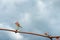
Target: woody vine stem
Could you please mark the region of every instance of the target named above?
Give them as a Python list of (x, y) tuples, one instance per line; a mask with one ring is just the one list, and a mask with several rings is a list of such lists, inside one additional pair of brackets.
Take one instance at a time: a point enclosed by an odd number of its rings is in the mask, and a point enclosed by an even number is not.
[[(31, 32), (23, 32), (17, 31), (17, 34), (18, 33), (29, 34), (39, 36), (46, 37), (52, 40), (52, 38), (60, 38), (60, 36), (47, 36), (43, 34), (39, 34)], [(8, 31), (15, 32), (16, 32), (16, 30), (7, 29), (3, 28), (0, 28), (0, 30)]]

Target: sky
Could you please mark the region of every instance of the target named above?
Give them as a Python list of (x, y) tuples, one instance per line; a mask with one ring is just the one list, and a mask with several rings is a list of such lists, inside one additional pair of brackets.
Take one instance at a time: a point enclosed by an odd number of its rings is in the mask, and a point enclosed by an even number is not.
[[(16, 27), (15, 22), (18, 21), (19, 21), (19, 22), (23, 28), (19, 29), (22, 31), (27, 32), (32, 32), (36, 33), (43, 34), (46, 32), (49, 32), (49, 34), (55, 36), (56, 35), (60, 35), (60, 30), (59, 32), (60, 28), (60, 10), (59, 12), (60, 8), (60, 0), (0, 0), (0, 28), (5, 28), (12, 29), (16, 29)], [(0, 31), (0, 39), (3, 40), (50, 40), (47, 38), (41, 37), (32, 35), (24, 34), (20, 34), (18, 33), (16, 34), (12, 32), (2, 31)]]

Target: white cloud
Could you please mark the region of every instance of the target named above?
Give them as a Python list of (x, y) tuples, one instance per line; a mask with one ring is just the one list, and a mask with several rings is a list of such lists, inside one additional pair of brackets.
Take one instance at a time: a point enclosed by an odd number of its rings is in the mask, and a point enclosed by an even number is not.
[(26, 22), (29, 22), (30, 16), (31, 16), (30, 13), (25, 13), (23, 19), (22, 20)]
[(38, 0), (37, 5), (41, 12), (43, 12), (45, 10), (46, 6), (43, 1), (39, 1)]
[[(53, 3), (59, 1), (57, 0), (49, 0), (50, 3), (49, 4), (47, 0), (46, 1), (38, 0), (37, 2), (37, 6), (39, 10), (38, 16), (39, 15), (37, 18), (42, 19), (46, 20), (48, 23), (47, 25), (50, 25), (48, 26), (50, 30), (51, 29), (53, 33), (58, 34), (60, 34), (57, 32), (60, 32), (59, 29), (60, 31), (59, 27), (60, 29), (60, 23), (59, 19), (56, 18), (60, 18), (56, 16), (58, 13), (58, 11), (56, 15), (55, 11), (57, 11), (53, 9), (56, 8), (52, 6), (56, 4)], [(45, 4), (45, 2), (46, 2), (46, 3)], [(51, 7), (51, 8), (50, 9), (50, 7)], [(55, 16), (54, 17), (54, 15), (55, 15)], [(39, 18), (39, 17), (40, 17), (41, 18)]]
[(20, 2), (21, 3), (29, 1), (27, 0), (0, 0), (4, 3), (14, 3), (15, 2), (19, 3)]
[(22, 18), (20, 19), (23, 23), (28, 24), (31, 22), (31, 14), (29, 13), (25, 13), (21, 15), (20, 13), (21, 16), (20, 17)]
[(12, 40), (22, 40), (23, 39), (23, 35), (22, 37), (20, 33), (16, 33), (10, 32), (8, 34)]
[(37, 7), (39, 11), (37, 19), (38, 17), (43, 18), (48, 18), (49, 14), (49, 10), (47, 10), (47, 4), (41, 0), (38, 0), (37, 3)]

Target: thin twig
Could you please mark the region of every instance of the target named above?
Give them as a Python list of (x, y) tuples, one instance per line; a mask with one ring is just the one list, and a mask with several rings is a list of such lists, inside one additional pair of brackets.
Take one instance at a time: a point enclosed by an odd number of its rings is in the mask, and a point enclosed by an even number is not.
[[(17, 33), (29, 34), (39, 36), (50, 38), (55, 38), (59, 37), (60, 39), (60, 36), (47, 36), (43, 34), (38, 34), (31, 32), (23, 32), (17, 31)], [(12, 30), (3, 28), (0, 28), (0, 30), (8, 31), (15, 32), (16, 32), (16, 30)]]

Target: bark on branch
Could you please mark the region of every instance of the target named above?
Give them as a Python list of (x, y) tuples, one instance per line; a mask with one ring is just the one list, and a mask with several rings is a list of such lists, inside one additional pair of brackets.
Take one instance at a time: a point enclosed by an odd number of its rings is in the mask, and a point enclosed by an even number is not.
[[(38, 34), (31, 32), (23, 32), (17, 31), (17, 33), (29, 34), (39, 36), (50, 38), (55, 38), (59, 37), (60, 39), (60, 36), (47, 36), (43, 34)], [(12, 30), (3, 28), (0, 28), (0, 30), (8, 31), (15, 32), (16, 32), (16, 30)]]

